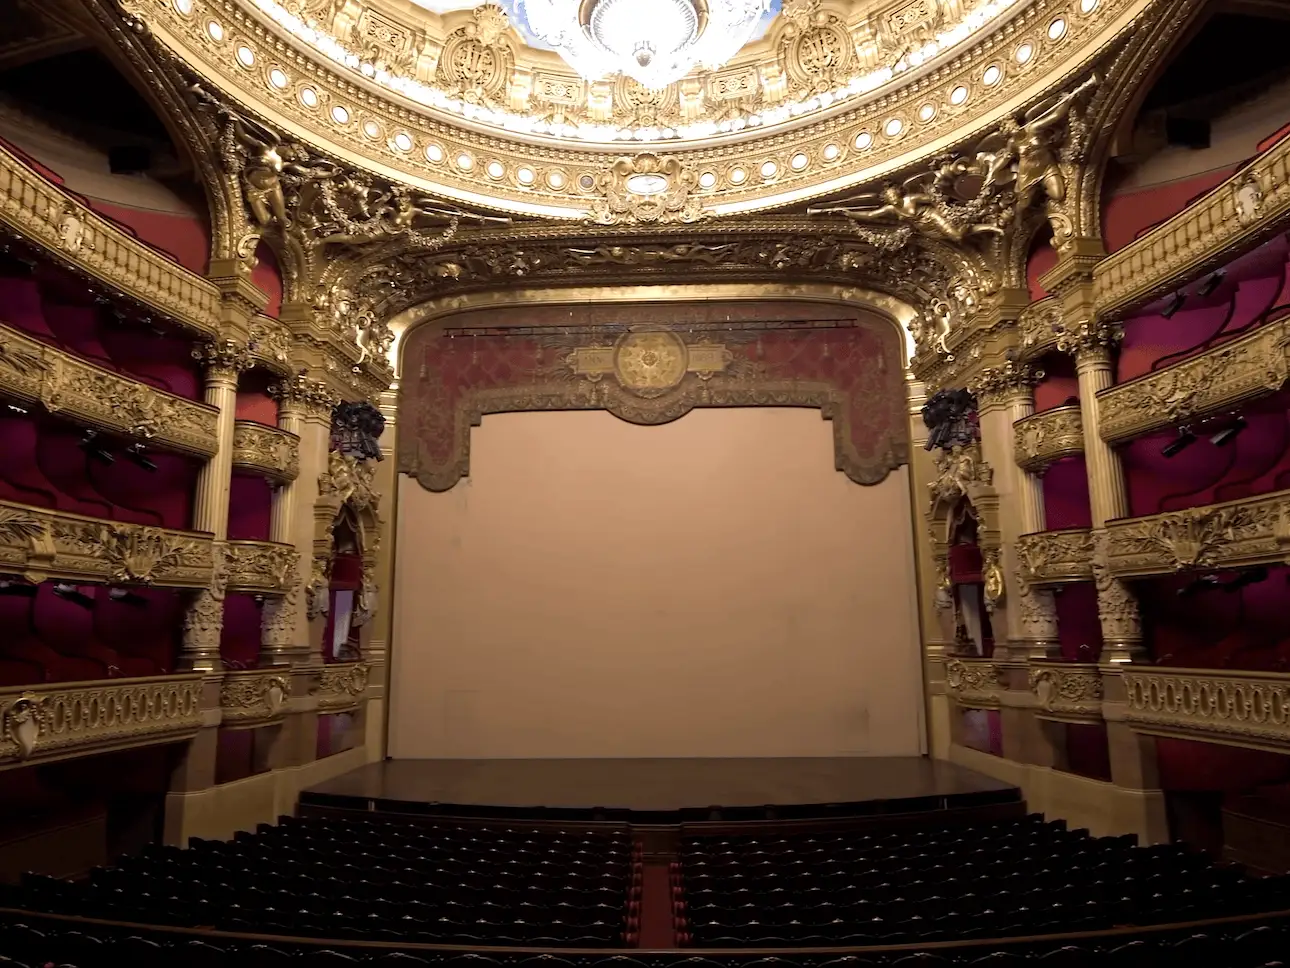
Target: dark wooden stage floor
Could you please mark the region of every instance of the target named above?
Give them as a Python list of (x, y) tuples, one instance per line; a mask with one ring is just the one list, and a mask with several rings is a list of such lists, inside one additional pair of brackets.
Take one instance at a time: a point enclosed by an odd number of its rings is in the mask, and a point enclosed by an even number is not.
[(770, 805), (858, 804), (926, 798), (1006, 799), (1016, 788), (949, 763), (919, 757), (857, 758), (740, 759), (391, 760), (367, 766), (304, 791), (301, 804), (342, 805), (337, 801), (367, 800), (405, 803), (569, 810), (600, 809), (648, 813), (671, 812), (712, 806), (761, 808)]

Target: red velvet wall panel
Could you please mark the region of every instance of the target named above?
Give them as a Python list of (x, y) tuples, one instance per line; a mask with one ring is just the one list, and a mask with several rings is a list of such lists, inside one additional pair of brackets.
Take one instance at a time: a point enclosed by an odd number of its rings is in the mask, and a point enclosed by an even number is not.
[(269, 540), (271, 525), (272, 489), (268, 481), (256, 475), (234, 473), (231, 484), (228, 535), (231, 540)]
[(1091, 662), (1099, 658), (1103, 643), (1102, 633), (1098, 615), (1096, 592), (1093, 582), (1079, 582), (1061, 586), (1054, 592), (1062, 657), (1068, 661)]
[(1124, 247), (1146, 231), (1176, 214), (1197, 198), (1230, 176), (1235, 167), (1230, 166), (1180, 181), (1111, 196), (1103, 206), (1103, 239), (1108, 252), (1114, 252)]
[(278, 409), (277, 402), (264, 391), (251, 389), (244, 390), (239, 387), (236, 409), (236, 419), (252, 421), (270, 426), (277, 426), (278, 420)]
[(1042, 478), (1047, 530), (1059, 530), (1091, 527), (1091, 515), (1086, 464), (1083, 455), (1058, 460), (1048, 468)]
[(1045, 238), (1038, 241), (1033, 248), (1027, 263), (1027, 283), (1032, 301), (1044, 298), (1048, 294), (1041, 284), (1040, 277), (1054, 267), (1057, 262), (1057, 252), (1046, 239), (1052, 237), (1047, 234)]
[(1156, 744), (1161, 788), (1167, 791), (1219, 791), (1231, 793), (1249, 791), (1262, 785), (1283, 782), (1290, 779), (1290, 756), (1231, 746), (1157, 737)]
[(280, 312), (283, 294), (283, 282), (281, 272), (276, 255), (268, 245), (262, 241), (257, 244), (254, 254), (257, 261), (250, 280), (270, 297), (264, 311), (266, 315), (277, 318)]
[(1065, 732), (1068, 772), (1109, 782), (1111, 778), (1111, 769), (1106, 727), (1104, 723), (1097, 724), (1066, 724)]
[(1046, 376), (1034, 388), (1035, 408), (1038, 413), (1077, 401), (1079, 397), (1079, 387), (1073, 358), (1065, 354), (1052, 353), (1045, 356), (1037, 364)]
[(142, 241), (171, 257), (182, 266), (200, 275), (204, 275), (209, 267), (210, 239), (209, 226), (197, 218), (173, 213), (147, 210), (119, 205), (91, 198), (90, 202), (95, 211), (127, 227)]
[(221, 634), (221, 656), (226, 667), (232, 669), (253, 668), (257, 666), (260, 651), (262, 606), (256, 600), (255, 596), (238, 593), (229, 593), (225, 599), (224, 623)]
[(216, 756), (216, 784), (222, 784), (232, 782), (246, 778), (254, 774), (255, 730), (218, 729)]

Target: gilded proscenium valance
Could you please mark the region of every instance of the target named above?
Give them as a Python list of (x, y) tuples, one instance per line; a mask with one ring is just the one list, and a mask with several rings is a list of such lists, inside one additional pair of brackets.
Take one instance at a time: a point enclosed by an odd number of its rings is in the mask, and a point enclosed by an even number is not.
[(212, 535), (203, 533), (187, 532), (91, 518), (0, 500), (0, 572), (21, 575), (34, 582), (48, 579), (201, 588), (209, 587), (214, 568)]
[(1142, 577), (1191, 570), (1227, 569), (1280, 563), (1290, 555), (1290, 491), (1281, 491), (1235, 501), (1143, 517), (1114, 520), (1107, 524), (1107, 547), (1110, 572), (1117, 577)]
[(182, 267), (125, 232), (80, 203), (0, 145), (0, 224), (51, 253), (55, 258), (108, 285), (186, 327), (206, 335), (218, 334), (220, 294), (214, 284)]
[(1140, 671), (1131, 665), (1120, 672), (1128, 700), (1123, 719), (1142, 732), (1280, 751), (1290, 750), (1290, 674), (1279, 673), (1159, 668)]
[(42, 684), (0, 688), (0, 768), (149, 744), (182, 740), (194, 735), (202, 725), (201, 706), (203, 683), (201, 674), (182, 674), (159, 677), (73, 683)]
[[(836, 466), (859, 484), (876, 484), (908, 459), (908, 434), (899, 333), (888, 322), (867, 318), (727, 321), (721, 307), (677, 306), (665, 308), (627, 307), (612, 311), (623, 323), (444, 330), (424, 326), (409, 335), (405, 349), (400, 408), (399, 468), (431, 491), (447, 490), (469, 473), (469, 433), (485, 414), (522, 411), (603, 409), (633, 423), (658, 424), (679, 418), (695, 407), (767, 406), (816, 408), (833, 421)], [(569, 309), (538, 310), (539, 318), (570, 320)]]
[(233, 463), (235, 468), (260, 474), (276, 483), (285, 483), (295, 479), (299, 471), (299, 438), (290, 432), (251, 421), (240, 420), (235, 423), (233, 447)]
[(1268, 395), (1283, 386), (1290, 375), (1287, 344), (1290, 339), (1290, 326), (1285, 319), (1258, 328), (1242, 337), (1132, 381), (1111, 387), (1098, 394), (1099, 435), (1110, 443), (1119, 443), (1193, 419), (1217, 414), (1241, 402)]
[(1284, 230), (1290, 219), (1290, 140), (1284, 138), (1190, 206), (1099, 263), (1094, 270), (1094, 302), (1098, 317), (1118, 317), (1199, 277)]
[(1041, 718), (1064, 722), (1085, 723), (1102, 721), (1103, 686), (1101, 673), (1096, 663), (1047, 662), (1032, 660), (1029, 665), (1029, 686), (1036, 703), (1036, 714)]
[(145, 440), (153, 446), (201, 457), (212, 457), (218, 448), (217, 410), (209, 405), (181, 397), (96, 366), (36, 340), (18, 330), (0, 323), (0, 397), (41, 405), (51, 413), (60, 413), (97, 429)]
[(1015, 548), (1021, 578), (1028, 584), (1043, 586), (1093, 580), (1092, 566), (1094, 551), (1093, 535), (1089, 529), (1066, 529), (1025, 534), (1018, 537)]
[(1080, 407), (1074, 404), (1040, 412), (1014, 423), (1014, 449), (1017, 465), (1033, 473), (1040, 473), (1057, 460), (1084, 453), (1083, 427)]

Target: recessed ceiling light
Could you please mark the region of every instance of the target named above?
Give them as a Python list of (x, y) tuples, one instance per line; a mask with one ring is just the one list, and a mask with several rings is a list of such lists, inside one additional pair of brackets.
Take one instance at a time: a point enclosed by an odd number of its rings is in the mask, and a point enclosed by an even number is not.
[(316, 108), (319, 104), (319, 95), (311, 86), (300, 89), (299, 96), (300, 101), (306, 106), (310, 108)]
[(716, 185), (717, 177), (715, 173), (709, 171), (701, 174), (699, 180), (700, 187), (706, 189), (710, 189)]
[(255, 62), (256, 56), (254, 51), (248, 45), (242, 45), (237, 48), (236, 55), (238, 61), (245, 67), (250, 68)]
[(531, 185), (535, 180), (535, 172), (530, 167), (522, 167), (517, 170), (516, 175), (517, 181), (523, 185)]
[(857, 149), (864, 150), (869, 148), (873, 142), (873, 138), (871, 133), (866, 131), (858, 134), (854, 140), (854, 144)]
[(966, 101), (969, 92), (966, 86), (959, 85), (951, 91), (950, 100), (953, 105), (961, 105)]
[(334, 105), (330, 113), (334, 122), (341, 125), (347, 124), (350, 118), (349, 111), (342, 105)]
[(793, 156), (790, 162), (792, 169), (796, 171), (800, 171), (806, 168), (809, 163), (809, 159), (807, 155), (803, 153), (798, 153)]
[(982, 78), (983, 82), (988, 86), (993, 86), (1001, 79), (1002, 71), (998, 65), (991, 65), (985, 71)]
[(1049, 38), (1054, 41), (1063, 37), (1066, 32), (1066, 21), (1062, 18), (1057, 18), (1050, 23), (1047, 33)]
[(215, 41), (220, 42), (224, 39), (224, 27), (218, 22), (213, 20), (208, 23), (207, 28), (208, 35)]
[(920, 107), (918, 114), (920, 120), (925, 122), (929, 121), (935, 116), (936, 110), (935, 106), (929, 102)]
[(760, 171), (763, 178), (771, 178), (778, 172), (778, 165), (773, 161), (766, 161), (761, 166)]
[(459, 168), (463, 170), (471, 170), (474, 166), (474, 158), (465, 152), (457, 156), (456, 162)]
[(282, 69), (274, 67), (268, 74), (271, 85), (281, 90), (289, 85), (289, 77)]
[(435, 143), (431, 143), (426, 145), (424, 152), (426, 159), (434, 163), (443, 162), (444, 154), (442, 147)]
[(823, 148), (822, 155), (826, 161), (833, 161), (840, 155), (840, 147), (836, 144), (830, 143)]
[(413, 147), (414, 142), (411, 136), (405, 132), (400, 132), (395, 135), (393, 140), (395, 147), (402, 151), (410, 151)]
[(884, 124), (884, 133), (889, 137), (894, 137), (900, 134), (903, 129), (903, 121), (898, 118), (891, 118)]
[(364, 134), (371, 138), (375, 138), (379, 136), (381, 132), (380, 126), (376, 121), (369, 119), (364, 122), (362, 128)]
[(1024, 43), (1016, 49), (1015, 56), (1018, 63), (1025, 64), (1032, 58), (1034, 50), (1033, 46), (1029, 43)]
[(505, 168), (503, 164), (495, 160), (489, 163), (486, 170), (489, 176), (495, 179), (501, 179), (505, 173)]
[(745, 170), (741, 167), (734, 167), (729, 173), (728, 177), (730, 182), (737, 185), (742, 183), (746, 180), (747, 174)]

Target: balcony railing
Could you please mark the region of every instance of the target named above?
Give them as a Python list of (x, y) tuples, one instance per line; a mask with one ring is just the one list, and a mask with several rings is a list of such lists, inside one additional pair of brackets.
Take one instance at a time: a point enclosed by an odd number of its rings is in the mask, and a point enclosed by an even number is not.
[(371, 669), (365, 662), (325, 665), (320, 673), (318, 681), (313, 690), (320, 711), (339, 712), (355, 708), (363, 697), (367, 689)]
[(242, 726), (259, 725), (276, 720), (285, 715), (291, 689), (288, 669), (254, 669), (226, 673), (221, 685), (220, 701), (223, 725)]
[(1150, 516), (1109, 521), (1107, 527), (1109, 569), (1117, 577), (1140, 577), (1200, 569), (1227, 569), (1279, 563), (1284, 561), (1290, 548), (1290, 491), (1278, 491), (1270, 494)]
[(1000, 703), (1000, 696), (1006, 687), (1001, 681), (998, 668), (991, 659), (978, 658), (951, 657), (946, 659), (945, 672), (946, 689), (960, 705), (975, 708), (997, 708)]
[(188, 739), (202, 726), (201, 701), (203, 682), (200, 673), (157, 677), (0, 688), (0, 767)]
[(1193, 419), (1214, 415), (1242, 402), (1275, 392), (1290, 378), (1290, 320), (1281, 320), (1261, 327), (1240, 338), (1156, 372), (1107, 389), (1098, 394), (1099, 435), (1109, 443), (1119, 443)]
[(251, 421), (238, 420), (235, 424), (233, 448), (233, 464), (238, 469), (257, 473), (276, 483), (285, 483), (295, 479), (299, 471), (299, 437), (286, 431)]
[(1021, 575), (1028, 584), (1044, 586), (1091, 580), (1093, 576), (1092, 567), (1094, 547), (1090, 529), (1067, 529), (1032, 533), (1019, 536), (1016, 549)]
[(1161, 668), (1140, 669), (1129, 665), (1120, 672), (1127, 696), (1126, 721), (1143, 732), (1262, 748), (1282, 752), (1290, 749), (1290, 674)]
[(49, 579), (126, 584), (150, 584), (172, 587), (209, 587), (214, 572), (212, 535), (97, 519), (0, 500), (0, 573), (17, 574), (35, 582)]
[(1014, 450), (1017, 464), (1031, 473), (1040, 473), (1057, 460), (1084, 453), (1083, 427), (1080, 406), (1075, 405), (1060, 407), (1038, 413), (1014, 423)]
[(188, 328), (210, 336), (218, 333), (220, 293), (215, 285), (174, 262), (133, 237), (27, 166), (14, 154), (0, 146), (0, 223), (17, 235), (34, 242), (57, 259), (97, 279)]
[(229, 571), (228, 590), (236, 592), (272, 594), (284, 594), (297, 580), (298, 553), (294, 546), (280, 543), (263, 541), (230, 541), (227, 545), (227, 559)]
[(1032, 660), (1029, 665), (1029, 684), (1035, 703), (1036, 714), (1045, 719), (1074, 723), (1098, 722), (1102, 720), (1103, 685), (1102, 676), (1096, 664), (1052, 662)]
[(1290, 139), (1283, 139), (1183, 211), (1100, 262), (1094, 270), (1094, 307), (1099, 317), (1115, 317), (1168, 292), (1216, 268), (1282, 230), (1290, 219)]
[(83, 424), (123, 436), (145, 440), (154, 446), (202, 457), (211, 457), (217, 450), (217, 410), (209, 405), (183, 398), (94, 365), (71, 354), (47, 345), (0, 323), (0, 396), (26, 403), (39, 404), (50, 412), (63, 414)]

